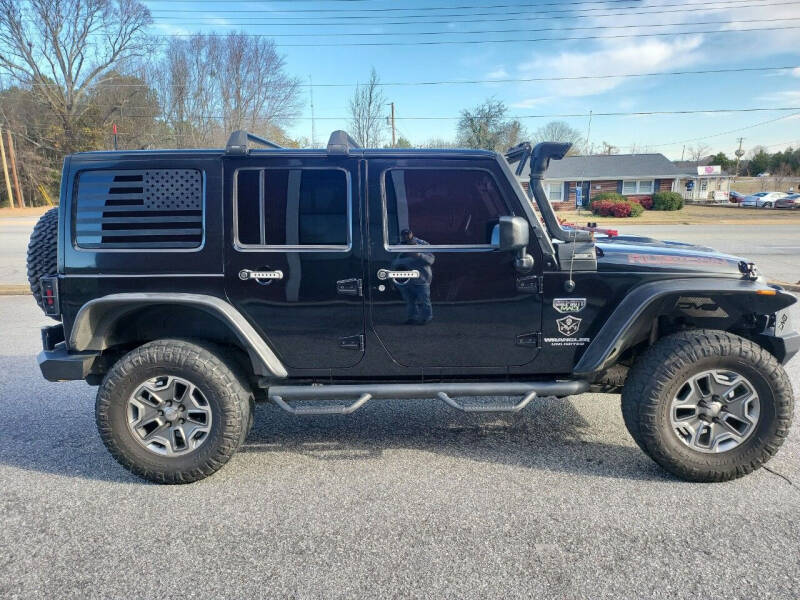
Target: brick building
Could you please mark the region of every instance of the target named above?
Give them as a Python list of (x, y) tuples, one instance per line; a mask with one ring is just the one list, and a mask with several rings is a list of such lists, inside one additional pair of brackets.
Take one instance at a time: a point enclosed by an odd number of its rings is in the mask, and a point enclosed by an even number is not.
[[(632, 198), (650, 197), (656, 191), (676, 191), (676, 181), (684, 172), (662, 154), (622, 154), (611, 155), (570, 156), (558, 161), (551, 161), (543, 182), (544, 189), (551, 203), (557, 208), (575, 205), (576, 188), (580, 186), (584, 202), (587, 197), (591, 199), (601, 192), (616, 192)], [(529, 173), (522, 177), (523, 185), (527, 187)]]

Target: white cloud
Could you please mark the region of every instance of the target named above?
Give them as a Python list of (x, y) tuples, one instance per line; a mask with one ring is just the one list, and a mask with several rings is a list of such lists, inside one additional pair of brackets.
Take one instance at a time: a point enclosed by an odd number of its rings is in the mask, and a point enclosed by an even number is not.
[(486, 79), (501, 79), (508, 78), (509, 74), (507, 70), (503, 67), (500, 67), (486, 74)]
[(800, 90), (784, 90), (782, 91), (773, 92), (757, 97), (757, 100), (773, 103), (784, 103), (795, 104), (800, 103)]
[[(597, 49), (586, 52), (563, 52), (555, 56), (540, 56), (518, 67), (523, 77), (544, 74), (555, 77), (582, 77), (603, 74), (620, 74), (671, 70), (699, 62), (704, 57), (698, 51), (703, 41), (702, 36), (692, 36), (672, 40), (654, 39), (641, 39), (609, 42)], [(628, 79), (622, 78), (588, 79), (538, 82), (537, 88), (545, 87), (551, 94), (558, 96), (588, 96), (603, 93), (615, 88)]]
[(791, 72), (792, 76), (795, 77), (800, 78), (800, 67), (797, 67), (791, 70)]
[(524, 108), (522, 109), (532, 108), (539, 105), (544, 104), (552, 103), (555, 98), (552, 96), (540, 96), (542, 97), (530, 98), (516, 102), (515, 102), (510, 105), (514, 108)]

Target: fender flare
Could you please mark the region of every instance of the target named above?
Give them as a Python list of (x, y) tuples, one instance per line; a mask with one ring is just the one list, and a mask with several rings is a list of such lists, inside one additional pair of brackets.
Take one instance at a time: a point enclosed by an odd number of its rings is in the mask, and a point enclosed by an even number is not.
[[(610, 367), (621, 354), (645, 328), (649, 331), (650, 323), (666, 308), (664, 303), (676, 295), (685, 293), (717, 296), (748, 295), (749, 309), (758, 314), (771, 314), (796, 302), (795, 296), (766, 285), (763, 281), (699, 277), (693, 278), (655, 281), (638, 286), (629, 292), (607, 320), (581, 357), (573, 370), (574, 376), (589, 377)], [(756, 294), (760, 290), (769, 290), (770, 295)]]
[(236, 308), (223, 299), (208, 295), (184, 293), (120, 293), (100, 297), (92, 300), (83, 305), (77, 314), (69, 338), (69, 348), (73, 351), (101, 351), (106, 349), (109, 332), (119, 319), (144, 306), (162, 304), (185, 305), (200, 309), (218, 318), (227, 325), (248, 353), (255, 373), (262, 376), (278, 378), (286, 378), (288, 374), (287, 370), (263, 338)]

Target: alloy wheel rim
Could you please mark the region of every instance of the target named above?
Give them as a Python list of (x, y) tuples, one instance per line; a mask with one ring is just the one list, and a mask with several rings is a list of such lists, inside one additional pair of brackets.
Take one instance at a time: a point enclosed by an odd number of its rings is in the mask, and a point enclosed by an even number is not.
[(739, 446), (754, 433), (760, 414), (760, 401), (754, 386), (748, 379), (736, 372), (724, 369), (715, 369), (701, 372), (690, 377), (681, 385), (672, 400), (670, 408), (670, 420), (673, 431), (682, 442), (693, 450), (706, 453), (720, 453), (729, 451)]
[(208, 439), (212, 421), (212, 411), (207, 399), (200, 389), (187, 379), (168, 375), (164, 375), (149, 379), (139, 385), (127, 401), (126, 412), (128, 428), (136, 442), (152, 453), (164, 456), (175, 456), (184, 455), (196, 450)]

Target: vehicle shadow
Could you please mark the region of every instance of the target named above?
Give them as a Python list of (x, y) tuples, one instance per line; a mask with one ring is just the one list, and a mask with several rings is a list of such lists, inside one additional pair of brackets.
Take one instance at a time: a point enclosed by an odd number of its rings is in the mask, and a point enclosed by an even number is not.
[[(256, 414), (256, 423), (240, 452), (257, 453), (294, 454), (320, 461), (365, 461), (382, 459), (386, 452), (401, 450), (419, 451), (456, 458), (558, 472), (566, 472), (584, 475), (641, 480), (668, 480), (673, 479), (636, 448), (625, 432), (594, 429), (569, 398), (559, 399), (550, 397), (537, 399), (519, 414), (497, 413), (465, 414), (432, 400), (374, 401), (350, 416), (299, 417), (290, 415), (271, 404), (258, 404)], [(608, 396), (614, 407), (606, 407), (601, 410), (615, 415), (618, 407), (616, 398)]]
[[(613, 406), (591, 408), (592, 419), (597, 415), (594, 425), (588, 422), (570, 399), (540, 398), (518, 414), (464, 414), (434, 400), (372, 401), (351, 416), (295, 417), (268, 403), (257, 404), (254, 426), (240, 452), (279, 456), (299, 455), (321, 461), (365, 461), (382, 459), (390, 451), (407, 450), (448, 456), (457, 459), (592, 476), (645, 480), (662, 480), (668, 477), (632, 443), (618, 422), (610, 429), (602, 414), (617, 415), (617, 399), (608, 397)], [(100, 441), (94, 420), (94, 396), (97, 389), (78, 382), (52, 384), (40, 379), (34, 357), (5, 356), (6, 371), (0, 375), (0, 465), (63, 476), (139, 484), (144, 483), (117, 464)], [(266, 459), (265, 470), (274, 461)]]

